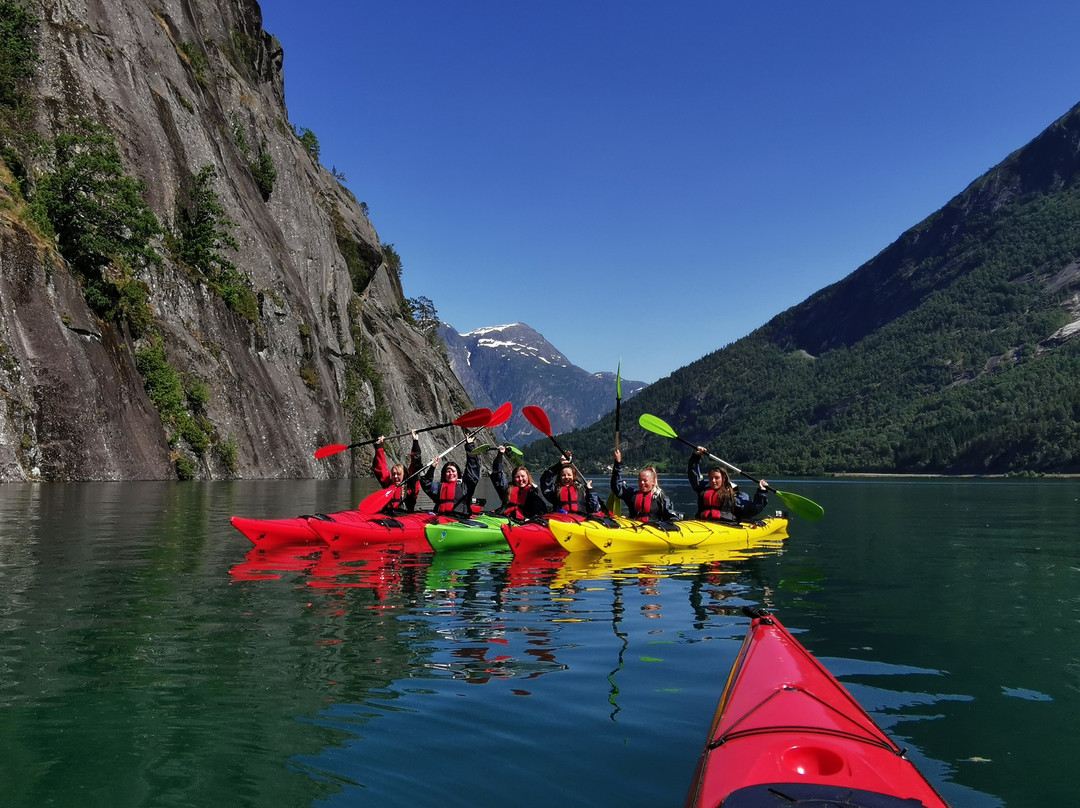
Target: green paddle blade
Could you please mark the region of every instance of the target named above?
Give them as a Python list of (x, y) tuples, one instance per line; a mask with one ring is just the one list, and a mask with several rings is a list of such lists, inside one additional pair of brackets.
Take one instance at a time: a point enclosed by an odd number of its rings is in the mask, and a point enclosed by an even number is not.
[(485, 443), (478, 446), (471, 450), (470, 453), (472, 455), (477, 455), (495, 448), (490, 444)]
[(824, 516), (824, 508), (815, 502), (797, 494), (771, 489), (785, 504), (790, 511), (808, 521), (818, 521)]
[(646, 430), (668, 438), (677, 439), (678, 435), (668, 424), (657, 416), (646, 413), (639, 416), (639, 424)]

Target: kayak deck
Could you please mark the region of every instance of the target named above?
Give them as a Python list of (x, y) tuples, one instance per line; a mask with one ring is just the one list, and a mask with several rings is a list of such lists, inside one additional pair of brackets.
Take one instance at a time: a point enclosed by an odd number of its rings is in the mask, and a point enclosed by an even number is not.
[(889, 808), (902, 805), (908, 808), (949, 808), (943, 799), (850, 694), (773, 616), (760, 612), (755, 616), (730, 674), (686, 803), (689, 808), (752, 808), (763, 806), (835, 805)]
[(583, 522), (587, 517), (583, 515), (556, 512), (542, 515), (524, 522), (509, 522), (503, 525), (501, 529), (511, 549), (516, 553), (528, 554), (538, 552), (561, 551), (562, 547), (549, 527), (550, 522)]
[(494, 544), (505, 546), (506, 542), (501, 527), (510, 520), (506, 517), (493, 514), (481, 513), (470, 519), (461, 520), (455, 519), (436, 524), (430, 524), (425, 527), (425, 536), (432, 549), (436, 551), (464, 548), (481, 547)]
[(751, 522), (729, 523), (700, 520), (688, 520), (671, 523), (647, 523), (621, 517), (607, 517), (601, 520), (589, 519), (579, 523), (552, 523), (548, 528), (562, 547), (571, 552), (598, 549), (604, 552), (684, 550), (702, 547), (721, 546), (752, 545), (765, 536), (786, 537), (788, 522), (787, 517), (775, 516)]

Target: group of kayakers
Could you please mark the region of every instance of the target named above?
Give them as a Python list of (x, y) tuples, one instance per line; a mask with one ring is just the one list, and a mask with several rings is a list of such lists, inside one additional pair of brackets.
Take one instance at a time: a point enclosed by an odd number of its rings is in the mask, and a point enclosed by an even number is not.
[[(377, 441), (371, 470), (384, 488), (394, 486), (398, 489), (383, 509), (386, 513), (414, 511), (421, 489), (431, 498), (436, 513), (466, 518), (473, 514), (473, 496), (481, 476), (480, 461), (471, 435), (464, 442), (467, 459), (464, 470), (454, 460), (444, 463), (438, 482), (434, 475), (441, 457), (433, 458), (424, 468), (417, 433), (413, 430), (409, 468), (402, 464), (388, 465), (382, 436)], [(506, 474), (506, 446), (499, 444), (489, 477), (502, 502), (496, 512), (521, 521), (554, 512), (586, 515), (603, 513), (605, 508), (591, 482), (582, 476), (568, 453), (544, 472), (537, 484), (527, 466), (519, 465)], [(699, 445), (690, 456), (687, 467), (687, 478), (698, 499), (696, 519), (727, 521), (747, 521), (759, 514), (767, 505), (768, 481), (761, 480), (753, 497), (736, 490), (726, 469), (717, 464), (702, 474), (700, 460), (707, 450)], [(630, 519), (653, 522), (672, 522), (682, 518), (658, 484), (656, 469), (650, 466), (639, 470), (636, 487), (622, 479), (622, 452), (615, 448), (610, 485), (613, 496), (622, 502)]]

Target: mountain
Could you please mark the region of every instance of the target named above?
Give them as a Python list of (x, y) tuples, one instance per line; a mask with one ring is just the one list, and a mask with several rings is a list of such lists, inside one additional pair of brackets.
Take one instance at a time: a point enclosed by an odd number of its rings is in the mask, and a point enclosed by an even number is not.
[[(316, 461), (314, 448), (452, 420), (473, 404), (402, 293), (400, 260), (390, 245), (382, 244), (363, 204), (320, 161), (317, 135), (288, 122), (280, 42), (262, 28), (261, 10), (254, 0), (169, 3), (107, 0), (91, 3), (0, 3), (0, 351), (0, 481), (262, 477), (342, 477), (365, 467), (371, 455), (357, 450)], [(423, 434), (426, 452), (453, 443), (457, 430)]]
[[(616, 393), (616, 374), (610, 372), (590, 373), (573, 364), (541, 334), (524, 323), (485, 327), (461, 335), (448, 324), (441, 324), (438, 333), (446, 345), (450, 365), (468, 393), (479, 406), (494, 408), (506, 401), (514, 402), (515, 412), (504, 428), (498, 431), (502, 440), (523, 446), (543, 437), (521, 414), (521, 407), (528, 405), (540, 406), (548, 415), (553, 433), (564, 432), (593, 423), (604, 414), (614, 409)], [(634, 396), (647, 386), (644, 382), (622, 379), (620, 387), (624, 401)]]
[[(776, 317), (755, 332), (653, 384), (625, 408), (632, 424), (643, 411), (661, 417), (682, 437), (742, 467), (769, 475), (855, 472), (958, 473), (1080, 472), (1080, 107), (1076, 107), (854, 272)], [(628, 464), (652, 461), (677, 474), (685, 467), (687, 447), (636, 428), (623, 431)], [(579, 447), (579, 455), (606, 459), (611, 420), (608, 416), (590, 428), (560, 439)]]

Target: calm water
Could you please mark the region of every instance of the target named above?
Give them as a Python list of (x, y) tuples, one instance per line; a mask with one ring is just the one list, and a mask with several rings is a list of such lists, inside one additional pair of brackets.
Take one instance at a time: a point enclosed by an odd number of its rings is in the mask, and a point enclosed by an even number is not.
[[(277, 517), (346, 508), (372, 489), (364, 480), (0, 486), (0, 806), (472, 806), (681, 806), (727, 672), (745, 632), (744, 603), (771, 606), (898, 740), (955, 808), (1071, 804), (1079, 790), (1072, 778), (1080, 707), (1080, 481), (784, 481), (776, 485), (821, 502), (827, 517), (816, 525), (794, 520), (783, 547), (740, 558), (518, 560), (498, 551), (376, 560), (299, 551), (255, 559), (247, 540), (227, 524), (230, 514)], [(684, 483), (664, 481), (678, 505), (691, 508)]]

